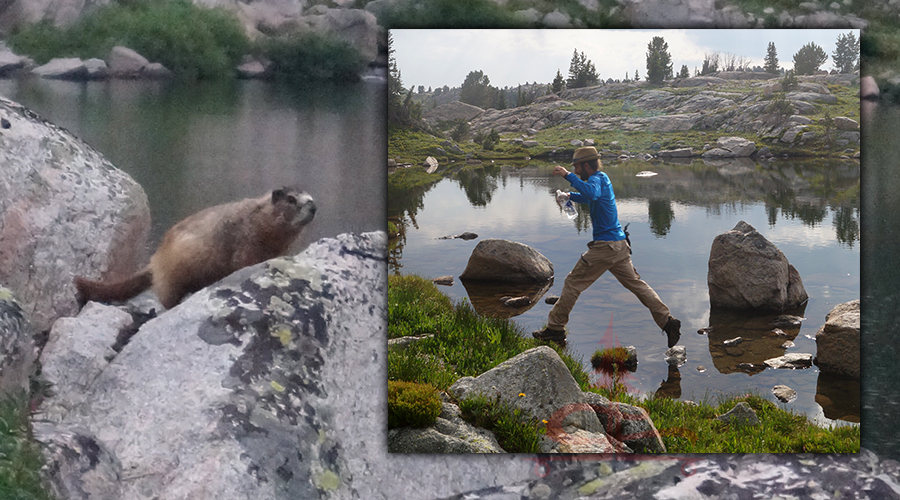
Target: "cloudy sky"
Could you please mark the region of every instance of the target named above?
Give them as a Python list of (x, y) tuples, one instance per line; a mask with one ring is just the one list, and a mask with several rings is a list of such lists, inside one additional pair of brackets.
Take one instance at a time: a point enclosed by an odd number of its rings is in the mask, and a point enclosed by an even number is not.
[(775, 43), (779, 64), (786, 69), (792, 69), (794, 54), (807, 43), (813, 42), (823, 48), (829, 57), (821, 69), (832, 70), (831, 56), (838, 36), (852, 31), (859, 38), (859, 30), (733, 30), (674, 29), (670, 30), (392, 30), (394, 55), (400, 69), (402, 82), (406, 88), (421, 85), (425, 87), (460, 86), (470, 71), (483, 70), (495, 87), (514, 87), (521, 83), (550, 83), (558, 70), (566, 78), (574, 50), (581, 52), (594, 64), (602, 79), (633, 77), (636, 69), (643, 80), (646, 73), (646, 50), (653, 37), (660, 36), (666, 40), (676, 74), (684, 64), (692, 74), (701, 67), (706, 54), (732, 54), (750, 60), (750, 67), (763, 65), (769, 41)]

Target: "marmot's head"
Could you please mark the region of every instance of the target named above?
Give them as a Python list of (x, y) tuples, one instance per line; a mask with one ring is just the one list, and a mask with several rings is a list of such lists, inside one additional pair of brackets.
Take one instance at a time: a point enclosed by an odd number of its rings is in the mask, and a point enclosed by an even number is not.
[(312, 197), (305, 192), (292, 188), (286, 187), (272, 191), (271, 200), (275, 214), (293, 229), (298, 231), (312, 220), (316, 211), (316, 207)]

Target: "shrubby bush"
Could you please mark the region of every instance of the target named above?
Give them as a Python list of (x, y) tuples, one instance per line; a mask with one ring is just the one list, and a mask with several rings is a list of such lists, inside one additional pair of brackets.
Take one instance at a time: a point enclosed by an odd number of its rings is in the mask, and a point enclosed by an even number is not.
[(440, 396), (436, 388), (430, 385), (399, 381), (388, 381), (388, 428), (409, 427), (425, 427), (434, 423), (441, 411), (442, 403)]
[(255, 50), (259, 55), (272, 62), (271, 70), (275, 78), (291, 81), (316, 81), (323, 80), (346, 81), (356, 81), (364, 66), (365, 62), (359, 52), (348, 43), (333, 37), (310, 33), (301, 33), (287, 36), (264, 39), (258, 44)]
[(58, 28), (47, 22), (26, 26), (10, 36), (9, 43), (17, 52), (27, 54), (42, 64), (56, 57), (105, 58), (114, 45), (123, 45), (131, 48), (152, 61), (161, 63), (177, 75), (195, 78), (205, 78), (232, 75), (236, 65), (249, 48), (249, 43), (237, 18), (226, 10), (195, 6), (187, 0), (164, 0), (166, 1), (114, 3), (98, 8), (93, 14), (85, 16), (69, 28)]

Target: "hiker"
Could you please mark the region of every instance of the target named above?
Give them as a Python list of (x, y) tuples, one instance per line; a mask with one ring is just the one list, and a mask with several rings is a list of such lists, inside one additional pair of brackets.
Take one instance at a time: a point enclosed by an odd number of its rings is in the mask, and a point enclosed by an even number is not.
[(566, 337), (565, 327), (569, 318), (569, 314), (580, 294), (598, 279), (604, 272), (609, 271), (649, 309), (657, 325), (666, 333), (669, 347), (674, 346), (679, 339), (681, 322), (670, 314), (669, 309), (650, 286), (642, 280), (633, 266), (630, 255), (630, 244), (618, 219), (615, 197), (611, 183), (607, 175), (600, 171), (600, 156), (594, 147), (582, 147), (575, 151), (572, 162), (574, 173), (561, 166), (555, 166), (553, 174), (564, 177), (578, 192), (559, 194), (557, 202), (563, 203), (570, 199), (575, 202), (588, 204), (593, 228), (593, 240), (587, 244), (588, 248), (567, 276), (559, 299), (551, 309), (547, 327), (532, 334), (537, 339), (564, 342)]

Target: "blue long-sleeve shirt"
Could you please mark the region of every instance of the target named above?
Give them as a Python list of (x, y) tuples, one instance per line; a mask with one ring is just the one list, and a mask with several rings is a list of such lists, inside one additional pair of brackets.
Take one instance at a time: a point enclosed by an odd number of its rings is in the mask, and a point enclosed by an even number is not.
[(569, 193), (571, 201), (590, 205), (589, 209), (593, 228), (593, 241), (619, 241), (624, 240), (626, 236), (618, 219), (616, 202), (611, 182), (605, 173), (598, 171), (586, 181), (581, 180), (575, 173), (570, 172), (565, 178), (578, 192)]

